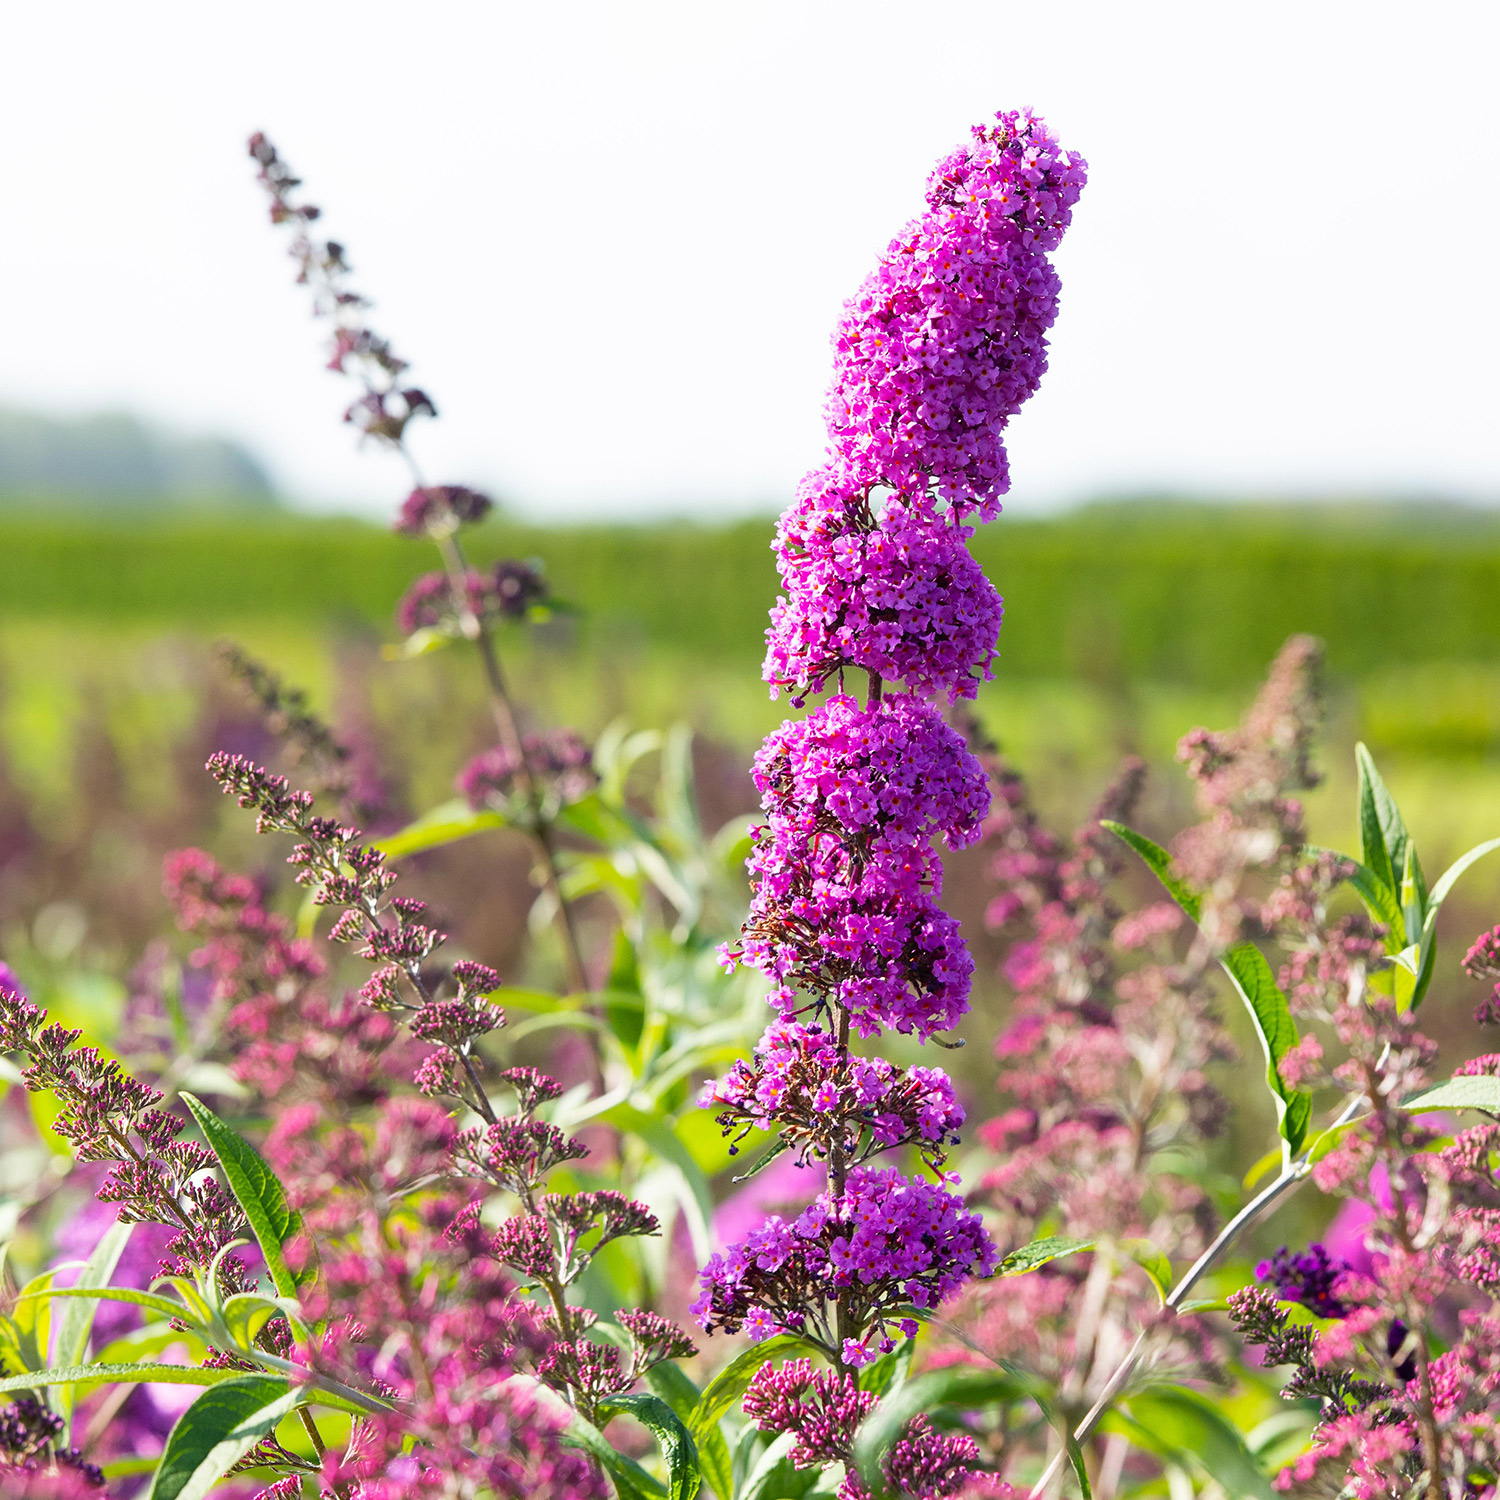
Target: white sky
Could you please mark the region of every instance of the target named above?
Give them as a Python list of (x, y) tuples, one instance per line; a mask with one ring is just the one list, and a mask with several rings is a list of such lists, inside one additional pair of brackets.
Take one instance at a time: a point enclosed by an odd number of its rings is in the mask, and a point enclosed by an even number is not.
[(339, 425), (346, 388), (321, 369), (320, 348), (242, 148), (249, 130), (264, 128), (300, 173), (378, 304), (375, 316), (443, 412), (417, 439), (431, 477), (484, 483), (536, 517), (675, 511), (710, 518), (779, 506), (822, 449), (820, 413), (833, 320), (886, 241), (917, 208), (930, 164), (996, 109), (1031, 104), (1091, 163), (1091, 180), (1059, 259), (1065, 294), (1047, 382), (1012, 425), (1014, 511), (1122, 490), (1444, 493), (1499, 501), (1500, 235), (1500, 5), (1471, 3), (1106, 0), (867, 0), (416, 3), (8, 2), (1, 69), (0, 402), (62, 412), (125, 407), (185, 430), (220, 430), (249, 442), (292, 496), (388, 507), (402, 490), (400, 470)]

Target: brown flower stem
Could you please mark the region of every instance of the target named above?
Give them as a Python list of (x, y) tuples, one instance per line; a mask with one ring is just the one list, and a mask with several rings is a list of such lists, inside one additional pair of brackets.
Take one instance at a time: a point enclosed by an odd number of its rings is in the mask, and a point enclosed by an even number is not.
[(303, 1426), (307, 1433), (318, 1459), (322, 1460), (327, 1451), (326, 1443), (321, 1434), (312, 1413), (305, 1407), (298, 1407), (298, 1414)]
[(500, 740), (517, 760), (523, 792), (531, 813), (532, 832), (538, 847), (544, 884), (555, 903), (571, 984), (581, 994), (589, 989), (586, 967), (571, 908), (562, 893), (552, 827), (543, 814), (540, 784), (529, 759), (492, 634), (469, 607), (465, 585), (467, 567), (456, 537), (449, 531), (435, 531), (433, 535), (442, 555), (452, 603), (465, 636), (476, 645), (486, 681), (491, 710)]

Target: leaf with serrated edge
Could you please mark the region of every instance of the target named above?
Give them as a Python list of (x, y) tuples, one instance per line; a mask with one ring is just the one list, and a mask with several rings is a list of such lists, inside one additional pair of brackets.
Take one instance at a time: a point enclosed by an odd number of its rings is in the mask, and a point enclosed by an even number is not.
[(1055, 1235), (1040, 1238), (1011, 1252), (1000, 1261), (993, 1274), (1003, 1277), (1025, 1274), (1057, 1258), (1093, 1249), (1097, 1242), (1092, 1239), (1081, 1239)]
[(24, 1373), (0, 1379), (0, 1392), (35, 1389), (45, 1385), (63, 1385), (105, 1383), (111, 1384), (140, 1382), (209, 1385), (217, 1384), (238, 1374), (235, 1370), (183, 1365), (167, 1362), (101, 1363)]
[(600, 1403), (600, 1412), (623, 1411), (649, 1429), (656, 1438), (668, 1468), (668, 1500), (695, 1500), (702, 1483), (697, 1447), (691, 1433), (680, 1417), (657, 1395), (625, 1394), (611, 1397)]
[(184, 1091), (181, 1096), (188, 1106), (218, 1162), (257, 1239), (277, 1291), (284, 1297), (297, 1297), (299, 1285), (285, 1258), (285, 1245), (301, 1228), (301, 1217), (288, 1206), (285, 1193), (271, 1168), (251, 1145), (192, 1094)]
[(201, 1500), (251, 1448), (274, 1431), (305, 1397), (302, 1389), (289, 1389), (284, 1378), (265, 1375), (238, 1375), (209, 1389), (188, 1408), (168, 1436), (149, 1495), (149, 1500)]

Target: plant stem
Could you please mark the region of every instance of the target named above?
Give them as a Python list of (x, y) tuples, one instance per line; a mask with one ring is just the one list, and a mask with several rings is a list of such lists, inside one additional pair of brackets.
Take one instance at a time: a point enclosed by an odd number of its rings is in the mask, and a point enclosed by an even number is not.
[(469, 607), (466, 588), (467, 566), (455, 535), (438, 531), (434, 536), (442, 556), (452, 603), (466, 637), (476, 645), (486, 681), (491, 710), (501, 742), (517, 758), (522, 786), (532, 817), (532, 830), (537, 842), (545, 886), (555, 903), (571, 982), (578, 992), (586, 992), (590, 986), (572, 911), (561, 890), (552, 826), (543, 814), (540, 786), (529, 758), (492, 635), (483, 621)]

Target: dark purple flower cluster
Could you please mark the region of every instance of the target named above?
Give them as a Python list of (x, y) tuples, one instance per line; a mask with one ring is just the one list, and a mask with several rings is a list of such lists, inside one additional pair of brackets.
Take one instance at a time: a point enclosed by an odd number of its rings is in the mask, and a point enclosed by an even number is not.
[(483, 518), (492, 508), (491, 499), (479, 492), (459, 485), (428, 485), (414, 488), (402, 503), (393, 529), (404, 535), (418, 537), (432, 533), (449, 532), (460, 525), (473, 523)]
[(1304, 1251), (1296, 1254), (1283, 1245), (1271, 1259), (1259, 1263), (1254, 1271), (1258, 1280), (1272, 1284), (1277, 1300), (1298, 1302), (1319, 1317), (1340, 1318), (1345, 1317), (1351, 1308), (1337, 1295), (1338, 1284), (1352, 1269), (1347, 1263), (1329, 1253), (1322, 1243), (1313, 1243)]
[(558, 730), (525, 736), (523, 753), (508, 745), (496, 745), (474, 757), (459, 774), (455, 785), (475, 810), (486, 809), (512, 815), (534, 816), (534, 809), (539, 807), (544, 818), (551, 819), (563, 807), (586, 796), (598, 785), (590, 746), (573, 730)]
[[(978, 1216), (942, 1186), (904, 1176), (897, 1169), (862, 1166), (849, 1171), (843, 1192), (826, 1191), (790, 1222), (775, 1214), (727, 1253), (714, 1255), (704, 1269), (702, 1294), (692, 1310), (706, 1329), (744, 1330), (756, 1339), (794, 1331), (850, 1368), (862, 1365), (895, 1345), (887, 1324), (910, 1337), (918, 1330), (910, 1311), (935, 1307), (973, 1275), (989, 1275), (998, 1258)], [(862, 1337), (839, 1336), (841, 1326), (859, 1329)], [(824, 1299), (832, 1297), (839, 1316), (830, 1319)]]
[(26, 1500), (74, 1500), (75, 1495), (93, 1499), (102, 1493), (104, 1474), (98, 1466), (87, 1461), (79, 1450), (68, 1443), (65, 1420), (30, 1394), (16, 1393), (0, 1410), (0, 1495)]
[[(469, 614), (480, 621), (521, 620), (546, 603), (549, 588), (539, 570), (520, 561), (502, 560), (483, 571), (470, 569), (463, 576), (464, 602)], [(434, 572), (418, 577), (403, 596), (397, 608), (397, 626), (407, 636), (425, 628), (459, 632), (462, 627), (453, 603), (454, 585), (445, 572)]]

